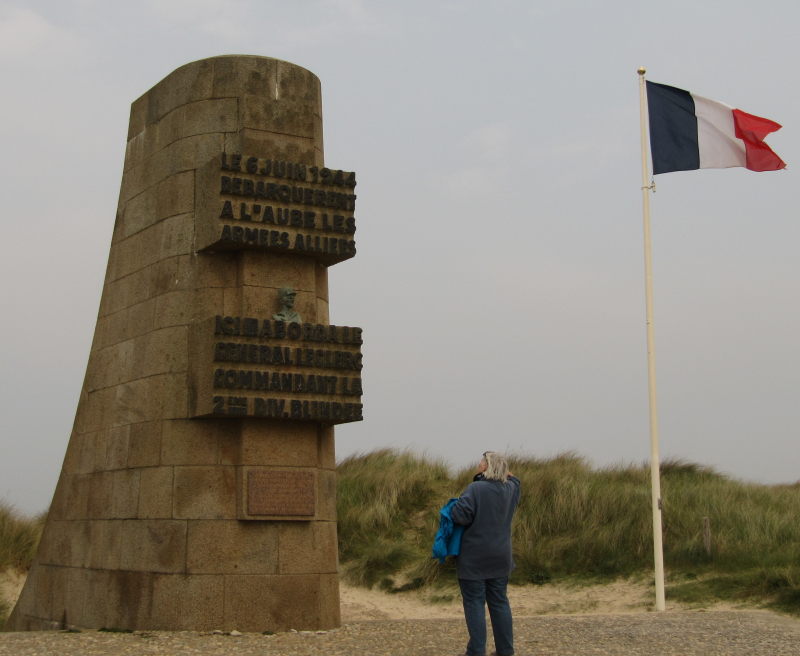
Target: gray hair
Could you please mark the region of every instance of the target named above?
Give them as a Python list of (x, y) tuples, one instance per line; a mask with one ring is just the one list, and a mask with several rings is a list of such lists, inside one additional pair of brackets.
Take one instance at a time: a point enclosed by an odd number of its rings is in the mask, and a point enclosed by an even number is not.
[(490, 451), (483, 453), (483, 461), (487, 463), (487, 468), (483, 473), (485, 478), (489, 480), (496, 480), (506, 482), (509, 472), (508, 464), (506, 458), (501, 453)]

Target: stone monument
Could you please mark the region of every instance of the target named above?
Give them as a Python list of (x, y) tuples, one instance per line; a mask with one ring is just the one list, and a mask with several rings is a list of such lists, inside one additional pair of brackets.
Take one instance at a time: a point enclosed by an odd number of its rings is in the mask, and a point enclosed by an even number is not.
[(333, 424), (361, 420), (361, 329), (329, 325), (327, 267), (355, 255), (355, 173), (323, 166), (320, 82), (312, 73), (295, 65), (262, 56), (222, 56), (190, 63), (176, 70), (133, 103), (118, 208), (95, 333), (73, 429), (38, 553), (6, 630), (84, 628), (271, 631), (333, 628), (340, 624), (337, 565), (336, 494)]

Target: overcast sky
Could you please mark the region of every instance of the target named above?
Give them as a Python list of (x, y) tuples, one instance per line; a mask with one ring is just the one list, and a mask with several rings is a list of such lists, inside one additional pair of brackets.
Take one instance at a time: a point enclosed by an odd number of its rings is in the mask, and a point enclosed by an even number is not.
[(331, 323), (364, 327), (365, 421), (337, 427), (337, 457), (382, 447), (411, 448), (461, 467), (492, 447), (543, 458), (573, 450), (598, 466), (645, 462), (649, 452), (637, 66), (645, 65), (652, 81), (672, 84), (786, 125), (767, 140), (789, 165), (788, 171), (756, 174), (740, 169), (663, 174), (652, 197), (656, 345), (662, 456), (706, 464), (741, 479), (765, 483), (795, 482), (798, 474), (800, 230), (794, 165), (800, 166), (800, 89), (797, 84), (799, 6), (796, 0), (639, 2), (597, 1), (396, 2), (249, 0), (0, 0), (0, 64), (2, 75), (0, 186), (3, 243), (0, 420), (0, 498), (29, 513), (49, 505), (68, 442), (94, 329), (116, 209), (131, 102), (172, 71), (190, 61), (227, 53), (277, 57), (306, 67), (322, 79), (326, 165), (358, 172), (358, 257), (331, 268)]

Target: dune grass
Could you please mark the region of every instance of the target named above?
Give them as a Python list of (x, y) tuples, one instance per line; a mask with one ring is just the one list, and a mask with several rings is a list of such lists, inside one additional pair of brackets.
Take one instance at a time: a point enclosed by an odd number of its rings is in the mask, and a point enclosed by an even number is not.
[[(770, 486), (742, 483), (697, 464), (671, 461), (661, 463), (665, 567), (668, 575), (668, 597), (701, 604), (718, 599), (757, 603), (800, 614), (800, 485)], [(518, 456), (510, 459), (511, 470), (522, 481), (523, 493), (513, 529), (516, 568), (511, 583), (545, 583), (554, 579), (593, 582), (631, 576), (653, 576), (652, 528), (649, 466), (592, 467), (579, 456), (569, 453), (545, 460)], [(405, 452), (384, 450), (349, 458), (340, 464), (338, 502), (341, 562), (344, 574), (351, 582), (394, 590), (454, 580), (453, 563), (441, 566), (430, 558), (430, 548), (438, 521), (438, 509), (450, 496), (456, 496), (471, 481), (473, 471), (467, 469), (450, 474), (445, 464)], [(705, 548), (704, 517), (710, 526), (710, 549)]]
[(437, 572), (429, 562), (430, 543), (438, 522), (438, 505), (441, 499), (449, 494), (453, 486), (447, 466), (442, 461), (428, 461), (406, 452), (399, 452), (385, 449), (348, 458), (340, 463), (337, 496), (339, 555), (344, 574), (352, 582), (370, 587), (376, 584), (388, 589), (420, 585)]
[(0, 501), (0, 571), (8, 569), (26, 570), (30, 565), (40, 538), (46, 515), (42, 514), (34, 518), (27, 517), (19, 513), (11, 506)]
[[(27, 517), (19, 513), (12, 507), (6, 503), (0, 502), (0, 572), (11, 569), (23, 571), (29, 568), (35, 553), (44, 523), (46, 515), (42, 514), (34, 518)], [(4, 599), (0, 598), (0, 630), (4, 624), (10, 609)]]
[[(662, 485), (664, 548), (668, 598), (701, 605), (717, 599), (763, 605), (800, 615), (800, 485), (769, 486), (743, 483), (696, 464), (672, 461), (662, 463)], [(625, 577), (652, 577), (652, 535), (649, 466), (594, 468), (576, 454), (568, 453), (547, 460), (520, 456), (510, 458), (511, 471), (521, 479), (523, 492), (513, 529), (516, 568), (511, 579), (515, 584), (542, 584), (550, 581), (595, 582)], [(452, 561), (441, 565), (431, 558), (431, 544), (438, 525), (438, 509), (450, 498), (459, 494), (473, 478), (471, 468), (453, 472), (445, 462), (402, 451), (383, 449), (346, 458), (338, 466), (338, 518), (339, 552), (342, 575), (352, 583), (394, 591), (455, 583), (455, 569)], [(0, 501), (0, 569), (28, 569), (46, 517), (26, 518)], [(710, 526), (710, 549), (704, 537), (704, 517)]]

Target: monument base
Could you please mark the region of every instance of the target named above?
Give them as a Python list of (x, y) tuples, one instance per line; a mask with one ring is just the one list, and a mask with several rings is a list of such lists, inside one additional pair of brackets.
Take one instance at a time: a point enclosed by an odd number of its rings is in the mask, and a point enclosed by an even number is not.
[[(282, 632), (290, 630), (324, 630), (340, 627), (338, 575), (334, 574), (320, 575), (180, 575), (143, 572), (96, 570), (42, 566), (35, 570), (31, 587), (26, 585), (24, 596), (19, 599), (18, 608), (31, 608), (38, 616), (14, 610), (4, 630), (17, 631), (65, 630), (88, 629), (202, 631)], [(63, 608), (60, 618), (46, 619), (52, 615), (44, 605), (49, 597), (54, 607)], [(64, 602), (77, 596), (84, 601), (79, 605)]]

